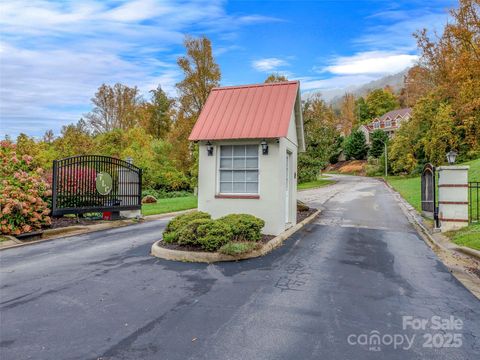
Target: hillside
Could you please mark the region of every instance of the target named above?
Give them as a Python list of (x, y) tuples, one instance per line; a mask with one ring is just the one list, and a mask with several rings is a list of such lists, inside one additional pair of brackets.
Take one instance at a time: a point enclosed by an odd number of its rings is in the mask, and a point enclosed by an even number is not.
[(365, 96), (371, 90), (379, 88), (383, 88), (386, 86), (390, 86), (395, 92), (399, 92), (403, 86), (404, 77), (410, 68), (408, 68), (396, 74), (385, 76), (365, 84), (359, 84), (347, 87), (325, 90), (307, 92), (301, 95), (303, 99), (307, 99), (319, 93), (321, 94), (322, 98), (336, 108), (338, 107), (342, 97), (346, 93), (353, 93), (355, 97)]
[(403, 86), (405, 76), (410, 68), (408, 68), (403, 71), (396, 74), (386, 76), (376, 80), (370, 82), (352, 90), (345, 89), (344, 93), (336, 96), (331, 100), (330, 99), (330, 104), (335, 108), (339, 108), (341, 103), (342, 97), (345, 92), (351, 92), (356, 98), (361, 96), (365, 96), (371, 91), (375, 89), (382, 88), (389, 86), (393, 89), (394, 92), (399, 93)]

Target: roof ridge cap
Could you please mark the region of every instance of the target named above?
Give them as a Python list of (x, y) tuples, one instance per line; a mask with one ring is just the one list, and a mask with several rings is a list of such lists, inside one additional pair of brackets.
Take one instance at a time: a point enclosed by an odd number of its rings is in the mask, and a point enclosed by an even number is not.
[(211, 91), (228, 89), (245, 88), (265, 87), (270, 86), (276, 86), (294, 84), (298, 84), (301, 82), (298, 80), (293, 80), (289, 81), (286, 81), (270, 83), (258, 83), (254, 84), (236, 85), (227, 86), (213, 87)]

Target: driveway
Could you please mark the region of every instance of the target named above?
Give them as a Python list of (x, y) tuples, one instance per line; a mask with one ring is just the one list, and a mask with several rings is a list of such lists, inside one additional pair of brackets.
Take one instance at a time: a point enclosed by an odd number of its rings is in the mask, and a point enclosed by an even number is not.
[[(150, 245), (160, 236), (167, 220), (156, 221), (8, 250), (1, 252), (1, 292), (0, 359), (9, 359), (350, 359), (475, 359), (480, 352), (480, 302), (454, 278), (413, 230), (388, 189), (379, 181), (358, 177), (338, 177), (339, 182), (331, 187), (299, 193), (303, 199), (324, 209), (321, 217), (288, 240), (283, 247), (264, 257), (241, 262), (210, 265), (169, 262), (149, 256)], [(433, 320), (448, 319), (454, 329), (432, 330), (431, 316), (439, 316)], [(368, 344), (371, 335), (380, 335), (380, 343)], [(428, 319), (424, 329), (410, 326), (421, 324), (422, 319)]]

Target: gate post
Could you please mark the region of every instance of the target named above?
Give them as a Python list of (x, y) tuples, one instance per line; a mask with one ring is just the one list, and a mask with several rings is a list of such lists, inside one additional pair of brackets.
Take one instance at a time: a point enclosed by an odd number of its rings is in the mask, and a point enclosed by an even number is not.
[(457, 229), (468, 225), (468, 172), (469, 166), (442, 166), (437, 168), (438, 178), (438, 188), (439, 198), (438, 196), (439, 212), (440, 228), (442, 232)]

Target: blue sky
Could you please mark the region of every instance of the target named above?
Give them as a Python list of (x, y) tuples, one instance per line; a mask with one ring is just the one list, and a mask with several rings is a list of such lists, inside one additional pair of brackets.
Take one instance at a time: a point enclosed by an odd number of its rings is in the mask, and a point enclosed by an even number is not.
[(90, 99), (102, 83), (113, 84), (117, 82), (138, 87), (145, 96), (159, 84), (171, 95), (175, 96), (175, 84), (183, 77), (176, 64), (176, 58), (184, 53), (182, 42), (185, 34), (198, 35), (204, 34), (212, 40), (215, 57), (222, 70), (222, 85), (262, 82), (270, 72), (280, 72), (292, 79), (300, 79), (303, 92), (320, 91), (328, 96), (337, 90), (361, 84), (402, 70), (417, 60), (416, 43), (411, 33), (423, 27), (440, 32), (447, 19), (447, 9), (457, 4), (454, 0), (422, 1), (418, 0), (400, 1), (374, 0), (339, 1), (227, 1), (213, 0), (183, 1), (173, 0), (81, 1), (11, 0), (0, 3), (0, 138), (7, 134), (14, 136), (21, 132), (40, 137), (49, 128), (58, 134), (63, 125), (76, 121), (91, 108)]

